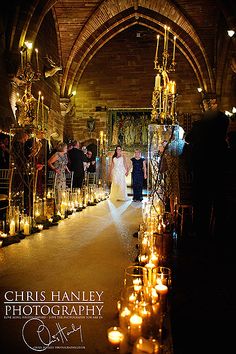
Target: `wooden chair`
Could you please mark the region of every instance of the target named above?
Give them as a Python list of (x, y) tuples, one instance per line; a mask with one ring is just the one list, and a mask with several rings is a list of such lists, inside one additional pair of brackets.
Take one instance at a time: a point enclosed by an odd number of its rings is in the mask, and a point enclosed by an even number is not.
[(96, 184), (96, 173), (88, 172), (87, 175), (87, 186), (90, 187), (94, 187)]
[(56, 173), (53, 171), (50, 170), (46, 173), (48, 173), (47, 180), (47, 188), (48, 190), (52, 190), (55, 195), (55, 189)]
[[(57, 176), (57, 175), (54, 171), (50, 171), (49, 169), (48, 173), (47, 186), (47, 188), (52, 190), (55, 195), (55, 187)], [(72, 171), (70, 172), (66, 172), (66, 186), (71, 192), (72, 190), (73, 182), (73, 178), (74, 172)]]
[(72, 193), (73, 184), (73, 180), (74, 172), (72, 171), (70, 172), (66, 172), (66, 185), (67, 189), (69, 189)]

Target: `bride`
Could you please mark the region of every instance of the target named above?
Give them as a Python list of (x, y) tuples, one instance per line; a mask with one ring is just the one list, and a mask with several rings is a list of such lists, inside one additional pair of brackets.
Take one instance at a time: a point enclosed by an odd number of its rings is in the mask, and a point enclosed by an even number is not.
[(120, 145), (116, 145), (115, 151), (112, 157), (112, 161), (110, 167), (109, 176), (111, 180), (111, 184), (110, 199), (113, 200), (125, 201), (129, 200), (127, 193), (126, 179), (125, 179), (129, 172), (129, 170), (126, 159), (125, 158), (122, 154), (122, 149)]

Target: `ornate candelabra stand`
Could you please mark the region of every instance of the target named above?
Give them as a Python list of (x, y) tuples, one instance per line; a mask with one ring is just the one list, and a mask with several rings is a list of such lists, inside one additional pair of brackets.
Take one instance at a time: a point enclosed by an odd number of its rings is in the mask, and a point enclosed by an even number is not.
[(173, 211), (173, 206), (177, 188), (175, 182), (177, 178), (178, 162), (176, 158), (180, 153), (183, 146), (183, 141), (181, 135), (181, 127), (179, 127), (176, 117), (176, 101), (177, 97), (176, 90), (176, 82), (169, 79), (169, 74), (175, 72), (176, 63), (175, 59), (176, 37), (173, 37), (173, 51), (171, 60), (168, 49), (169, 37), (169, 27), (165, 26), (164, 39), (164, 45), (161, 59), (159, 62), (158, 53), (160, 37), (161, 36), (157, 35), (156, 51), (155, 53), (154, 68), (157, 72), (155, 79), (155, 83), (152, 98), (152, 104), (151, 123), (148, 127), (148, 192), (149, 198), (153, 206), (157, 205), (161, 202), (166, 211)]
[[(17, 92), (16, 111), (16, 116), (17, 120), (15, 125), (11, 129), (12, 137), (10, 144), (11, 153), (10, 158), (10, 163), (13, 169), (12, 198), (13, 207), (17, 202), (20, 206), (21, 214), (27, 214), (33, 220), (39, 216), (39, 211), (38, 204), (43, 205), (40, 215), (44, 215), (45, 211), (46, 201), (47, 147), (45, 134), (45, 130), (47, 121), (47, 111), (44, 104), (44, 98), (39, 91), (37, 100), (32, 93), (32, 85), (43, 77), (43, 73), (39, 69), (38, 49), (35, 50), (34, 66), (32, 63), (32, 43), (26, 41), (20, 51), (20, 64), (15, 77), (15, 81), (19, 87), (19, 91), (23, 93), (21, 97)], [(28, 140), (26, 139), (24, 134), (28, 134)]]
[(25, 42), (24, 46), (21, 49), (20, 53), (21, 57), (21, 61), (20, 66), (17, 72), (16, 77), (18, 85), (24, 87), (24, 93), (21, 98), (19, 97), (16, 103), (16, 114), (18, 126), (23, 127), (32, 125), (38, 129), (39, 117), (39, 113), (41, 113), (41, 128), (43, 128), (43, 123), (44, 117), (43, 110), (43, 100), (44, 98), (39, 91), (39, 95), (38, 100), (31, 94), (32, 84), (42, 78), (42, 74), (39, 69), (38, 50), (39, 49), (35, 49), (36, 67), (34, 68), (31, 61), (32, 53), (32, 42)]
[(155, 83), (152, 98), (152, 110), (151, 119), (152, 123), (163, 124), (173, 124), (175, 121), (176, 90), (176, 82), (169, 79), (169, 73), (175, 71), (176, 64), (175, 57), (176, 38), (174, 35), (173, 42), (173, 52), (171, 62), (169, 59), (170, 55), (168, 51), (169, 33), (169, 27), (165, 26), (164, 42), (164, 46), (162, 56), (162, 60), (163, 61), (159, 62), (158, 57), (158, 53), (160, 37), (161, 36), (157, 35), (156, 54), (155, 52), (154, 68), (157, 72), (155, 79)]

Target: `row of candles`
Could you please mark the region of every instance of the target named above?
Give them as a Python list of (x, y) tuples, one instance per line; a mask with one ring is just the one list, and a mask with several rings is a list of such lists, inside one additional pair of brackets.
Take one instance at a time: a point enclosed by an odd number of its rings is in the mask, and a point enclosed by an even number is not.
[(68, 190), (62, 193), (61, 197), (60, 210), (58, 210), (58, 215), (60, 215), (62, 219), (63, 218), (65, 217), (66, 211), (70, 211), (72, 212), (77, 210), (80, 209), (86, 208), (87, 206), (94, 205), (99, 202), (104, 200), (108, 197), (108, 193), (101, 187), (89, 187), (85, 186), (82, 188), (74, 189), (72, 192)]
[[(169, 27), (165, 25), (164, 28), (164, 41), (162, 57), (163, 63), (162, 62), (163, 67), (166, 67), (167, 63), (166, 62), (168, 58), (169, 54), (168, 53), (169, 35), (170, 31), (170, 27)], [(156, 47), (154, 65), (155, 63), (155, 69), (158, 69), (158, 54), (160, 38), (160, 35), (157, 35), (156, 40)], [(175, 65), (175, 61), (176, 43), (176, 36), (174, 36), (173, 39), (173, 45), (172, 62), (173, 67)]]
[[(24, 70), (26, 66), (29, 62), (31, 54), (31, 53), (33, 46), (32, 42), (26, 41), (23, 46), (21, 52), (20, 50), (21, 64), (21, 69)], [(35, 48), (36, 66), (37, 71), (39, 71), (39, 53), (37, 48)]]
[[(32, 222), (32, 217), (29, 216), (20, 212), (19, 206), (9, 206), (8, 211), (8, 217), (9, 229), (7, 234), (3, 230), (0, 234), (1, 237), (14, 236), (19, 233), (21, 233), (25, 235), (29, 235), (31, 234)], [(40, 232), (43, 228), (43, 224), (38, 224), (37, 227)]]
[[(50, 223), (53, 223), (53, 218), (55, 211), (44, 207), (48, 205), (46, 200), (40, 198), (36, 198), (34, 209), (34, 218), (31, 217), (20, 212), (19, 206), (10, 206), (8, 209), (8, 233), (1, 231), (1, 237), (13, 236), (19, 233), (23, 233), (25, 235), (30, 235), (33, 225), (40, 231), (43, 230), (44, 224), (37, 221), (45, 220), (45, 216)], [(61, 219), (65, 219), (66, 212), (75, 212), (79, 209), (83, 209), (90, 205), (94, 205), (99, 202), (107, 199), (108, 195), (107, 191), (100, 186), (98, 187), (84, 187), (80, 189), (74, 189), (72, 192), (68, 190), (62, 193), (62, 196), (59, 210), (57, 212)], [(47, 195), (47, 199), (53, 199), (54, 195), (53, 191), (49, 191)]]
[(122, 354), (161, 353), (163, 348), (163, 330), (168, 311), (168, 297), (171, 287), (171, 270), (168, 263), (172, 245), (171, 226), (172, 221), (171, 215), (163, 213), (160, 203), (154, 207), (152, 202), (143, 203), (143, 209), (142, 213), (143, 219), (139, 227), (138, 238), (139, 262), (126, 268), (124, 278), (124, 284), (121, 293), (120, 299), (117, 304), (119, 315), (119, 325), (108, 329), (107, 335), (111, 346)]

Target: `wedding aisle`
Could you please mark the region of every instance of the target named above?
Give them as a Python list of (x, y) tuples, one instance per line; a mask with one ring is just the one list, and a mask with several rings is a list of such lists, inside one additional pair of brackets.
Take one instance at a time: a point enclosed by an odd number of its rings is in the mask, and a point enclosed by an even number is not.
[[(107, 329), (112, 326), (117, 325), (117, 305), (124, 276), (124, 269), (133, 263), (137, 254), (136, 244), (138, 240), (131, 235), (137, 230), (141, 220), (142, 203), (122, 202), (112, 203), (108, 199), (95, 206), (89, 207), (72, 215), (67, 219), (60, 221), (58, 225), (27, 237), (19, 243), (0, 249), (0, 282), (5, 285), (1, 289), (1, 312), (2, 346), (4, 354), (12, 352), (23, 353), (32, 353), (32, 346), (50, 347), (50, 353), (60, 349), (60, 353), (81, 353), (92, 354), (99, 353), (103, 354), (108, 353)], [(58, 347), (65, 347), (65, 351)], [(35, 317), (41, 318), (35, 321)]]

